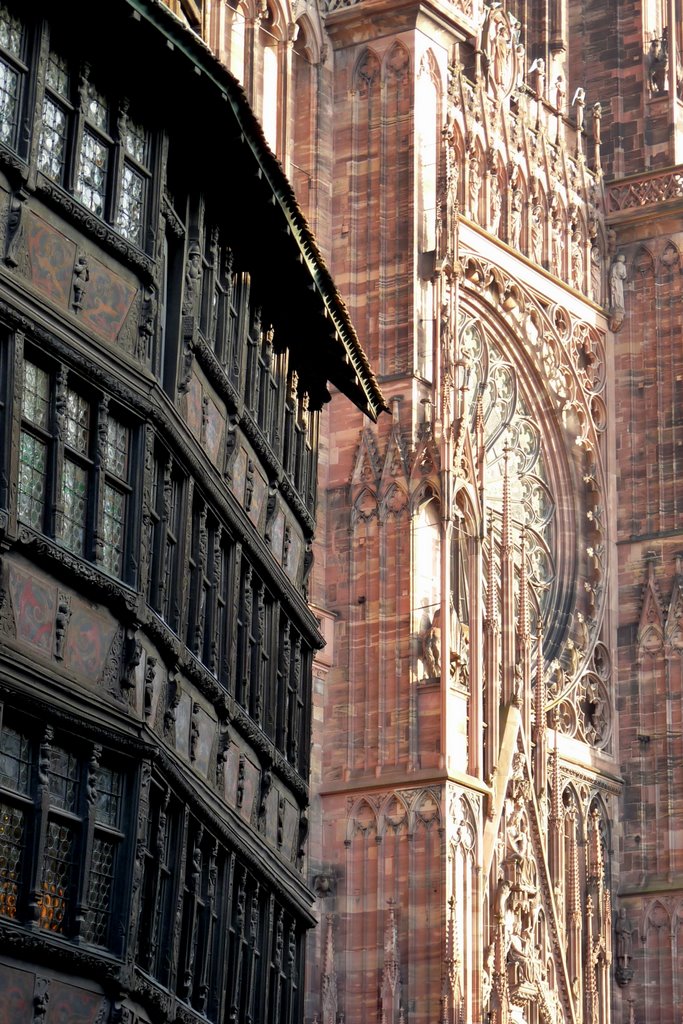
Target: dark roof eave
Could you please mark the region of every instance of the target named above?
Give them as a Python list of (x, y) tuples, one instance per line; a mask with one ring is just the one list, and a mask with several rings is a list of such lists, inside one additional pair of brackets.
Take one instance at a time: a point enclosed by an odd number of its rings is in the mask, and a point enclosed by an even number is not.
[(388, 408), (353, 325), (344, 301), (339, 294), (292, 188), (279, 162), (268, 146), (261, 127), (238, 80), (221, 64), (207, 45), (159, 0), (125, 0), (128, 6), (151, 23), (208, 78), (229, 104), (240, 129), (280, 208), (303, 259), (327, 315), (334, 326), (336, 338), (344, 351), (341, 361), (350, 363), (358, 381), (358, 390), (350, 385), (343, 371), (329, 373), (329, 380), (374, 421)]

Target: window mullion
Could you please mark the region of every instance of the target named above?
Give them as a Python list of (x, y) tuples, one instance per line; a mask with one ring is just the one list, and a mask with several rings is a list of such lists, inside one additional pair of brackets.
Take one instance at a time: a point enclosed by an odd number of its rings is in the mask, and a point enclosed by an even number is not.
[(94, 745), (86, 770), (86, 784), (83, 788), (81, 803), (84, 824), (82, 830), (80, 849), (80, 862), (76, 884), (76, 892), (73, 934), (77, 940), (86, 941), (84, 934), (87, 923), (88, 909), (88, 886), (90, 875), (95, 827), (95, 810), (97, 798), (96, 784), (98, 767), (102, 752), (101, 746)]
[[(188, 807), (184, 806), (182, 814), (177, 860), (173, 868), (175, 877), (178, 882), (174, 910), (174, 922), (182, 922), (184, 890), (183, 880), (186, 873), (187, 850), (190, 822), (190, 816)], [(172, 927), (172, 940), (167, 954), (171, 966), (168, 987), (172, 990), (176, 989), (181, 939), (181, 927)]]
[(27, 887), (28, 893), (27, 920), (29, 927), (36, 929), (40, 926), (43, 894), (43, 887), (42, 883), (49, 816), (50, 791), (49, 786), (49, 772), (52, 743), (54, 739), (54, 730), (49, 724), (45, 729), (39, 750), (37, 780), (36, 806), (37, 810), (33, 850), (33, 857), (28, 860), (31, 866), (29, 883)]
[(78, 178), (78, 166), (82, 149), (88, 98), (87, 90), (90, 68), (87, 63), (82, 63), (80, 71), (78, 85), (78, 104), (74, 113), (73, 130), (73, 146), (65, 169), (64, 182), (65, 188), (71, 192), (75, 191)]
[(49, 50), (49, 37), (47, 21), (43, 21), (37, 31), (36, 56), (37, 54), (35, 81), (33, 87), (32, 103), (28, 113), (29, 123), (33, 125), (33, 130), (30, 134), (27, 187), (31, 192), (35, 188), (41, 135), (40, 127), (45, 93), (45, 87)]
[(109, 408), (109, 396), (103, 396), (97, 406), (96, 435), (97, 439), (91, 488), (91, 508), (89, 512), (92, 538), (91, 551), (92, 557), (98, 566), (103, 564), (104, 534), (104, 512), (103, 503), (105, 480), (105, 472), (107, 453), (107, 432)]
[(52, 458), (48, 460), (48, 466), (47, 499), (49, 503), (49, 521), (47, 531), (50, 536), (57, 538), (61, 538), (63, 530), (64, 516), (64, 501), (63, 494), (65, 450), (67, 373), (66, 367), (61, 365), (58, 372), (55, 387), (54, 414), (55, 442), (53, 449)]
[[(15, 481), (19, 480), (19, 461), (23, 389), (24, 337), (23, 333), (17, 331), (14, 335), (11, 389), (7, 394), (11, 401), (10, 408), (11, 421), (6, 424), (8, 448), (8, 481)], [(17, 485), (10, 484), (8, 499), (10, 513), (16, 525), (18, 490)]]
[(121, 183), (124, 163), (124, 141), (127, 119), (127, 105), (123, 102), (120, 106), (117, 118), (117, 137), (110, 150), (111, 160), (111, 171), (109, 175), (107, 205), (105, 211), (105, 218), (110, 224), (117, 225), (120, 201)]
[(179, 991), (183, 999), (189, 1002), (194, 994), (193, 985), (195, 978), (195, 967), (201, 911), (200, 903), (202, 890), (203, 856), (202, 844), (204, 827), (199, 823), (194, 834), (192, 846), (191, 860), (186, 878), (184, 897), (187, 901), (187, 915), (184, 921), (186, 932), (184, 937), (185, 947), (185, 962), (178, 965), (182, 975), (180, 979)]

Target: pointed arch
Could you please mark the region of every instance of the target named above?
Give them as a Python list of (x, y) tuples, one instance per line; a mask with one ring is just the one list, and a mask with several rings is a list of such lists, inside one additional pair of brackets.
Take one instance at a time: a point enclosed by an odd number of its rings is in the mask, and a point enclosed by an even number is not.
[(672, 921), (670, 912), (661, 900), (656, 899), (647, 907), (643, 932), (645, 939), (645, 983), (647, 992), (645, 1024), (676, 1024), (671, 997), (673, 977)]

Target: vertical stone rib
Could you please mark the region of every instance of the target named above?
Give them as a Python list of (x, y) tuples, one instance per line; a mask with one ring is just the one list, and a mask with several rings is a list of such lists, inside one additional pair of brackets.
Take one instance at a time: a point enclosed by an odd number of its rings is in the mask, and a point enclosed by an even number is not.
[(515, 664), (514, 605), (514, 552), (511, 531), (511, 505), (509, 471), (509, 463), (510, 449), (506, 442), (504, 450), (504, 465), (501, 550), (501, 622), (502, 644), (502, 702), (507, 706), (512, 699), (514, 688)]
[(493, 520), (491, 518), (488, 529), (488, 545), (489, 555), (487, 579), (485, 636), (485, 665), (487, 696), (487, 736), (486, 781), (491, 782), (499, 754), (500, 685), (499, 674), (499, 628), (497, 598), (497, 582)]

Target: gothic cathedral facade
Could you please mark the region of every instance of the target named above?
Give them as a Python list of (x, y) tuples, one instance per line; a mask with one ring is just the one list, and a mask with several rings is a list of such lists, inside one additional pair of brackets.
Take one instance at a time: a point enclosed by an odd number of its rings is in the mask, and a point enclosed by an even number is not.
[[(683, 448), (681, 327), (683, 174), (683, 10), (674, 0), (165, 0), (178, 22), (168, 39), (180, 52), (193, 32), (208, 44), (200, 72), (210, 81), (220, 61), (236, 75), (290, 181), (349, 309), (335, 301), (325, 317), (358, 334), (383, 393), (353, 344), (334, 374), (339, 384), (321, 417), (318, 527), (313, 567), (302, 551), (294, 630), (315, 636), (300, 599), (305, 592), (327, 644), (312, 663), (311, 750), (273, 756), (258, 737), (260, 703), (230, 710), (231, 757), (220, 762), (244, 800), (246, 762), (253, 763), (252, 822), (268, 853), (266, 883), (240, 868), (251, 906), (265, 884), (284, 931), (263, 937), (272, 975), (308, 1024), (677, 1024), (683, 1008), (683, 514), (678, 477)], [(171, 724), (186, 723), (188, 762), (198, 752), (212, 691), (185, 667)], [(264, 294), (273, 289), (283, 310), (296, 303), (269, 246), (292, 230), (290, 194), (283, 224), (263, 219), (248, 253), (267, 267)], [(177, 1019), (193, 1019), (221, 995), (199, 996), (203, 977), (196, 956), (174, 978)], [(305, 548), (313, 527), (274, 467), (268, 544), (280, 508)], [(179, 355), (184, 396), (219, 377), (194, 335)], [(307, 839), (305, 867), (319, 924), (308, 936), (305, 998), (295, 997), (306, 896), (295, 877)], [(194, 848), (210, 862), (211, 825), (199, 832), (188, 804), (187, 905), (199, 914), (191, 863)], [(261, 954), (237, 901), (238, 954), (257, 968)], [(131, 642), (125, 672), (145, 714), (145, 673)], [(319, 286), (328, 271), (304, 231), (300, 259)], [(144, 658), (171, 661), (173, 642), (150, 627)], [(298, 368), (316, 386), (319, 351), (300, 343)], [(293, 804), (289, 866), (281, 864), (287, 800)], [(142, 20), (159, 16), (158, 0), (128, 0)], [(375, 413), (385, 398), (390, 411), (373, 424), (360, 412), (371, 393)], [(240, 1007), (238, 996), (221, 1020), (261, 1020)], [(5, 262), (11, 269), (24, 235), (10, 232)], [(245, 469), (258, 462), (246, 416)], [(280, 183), (266, 154), (255, 177)], [(159, 699), (161, 668), (150, 675), (150, 702)], [(237, 134), (223, 158), (228, 166), (245, 141)], [(152, 1020), (165, 1020), (158, 1000), (146, 999)], [(187, 240), (203, 220), (188, 208)], [(366, 401), (345, 401), (361, 379)], [(173, 235), (173, 205), (163, 213)], [(288, 879), (285, 901), (275, 877)], [(220, 194), (220, 158), (212, 165)]]

